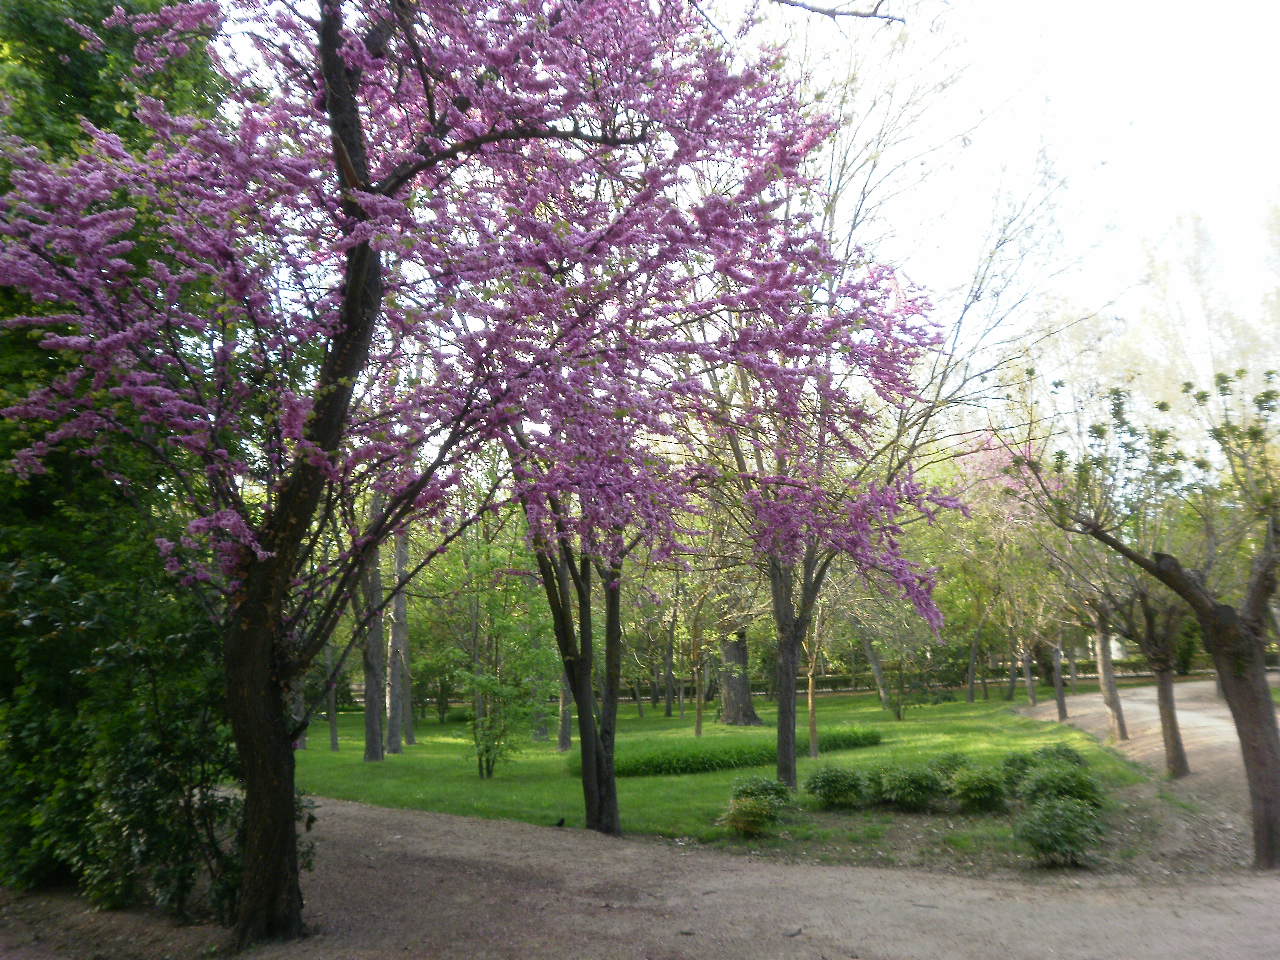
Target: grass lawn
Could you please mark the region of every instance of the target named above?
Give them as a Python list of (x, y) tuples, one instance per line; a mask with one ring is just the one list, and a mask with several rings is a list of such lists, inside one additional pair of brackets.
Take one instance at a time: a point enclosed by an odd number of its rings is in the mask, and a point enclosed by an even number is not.
[[(308, 793), (381, 805), (554, 825), (562, 816), (569, 827), (583, 825), (581, 787), (552, 743), (528, 742), (513, 760), (500, 764), (492, 780), (478, 778), (466, 723), (419, 722), (416, 745), (378, 765), (363, 763), (362, 714), (344, 712), (340, 717), (340, 751), (330, 752), (324, 722), (313, 724), (310, 749), (298, 752), (298, 783)], [(922, 762), (950, 750), (966, 753), (976, 762), (997, 763), (1006, 754), (1064, 741), (1085, 753), (1092, 770), (1110, 790), (1140, 781), (1143, 777), (1125, 761), (1073, 727), (1019, 718), (1002, 699), (911, 707), (902, 722), (894, 721), (872, 694), (826, 695), (818, 701), (819, 728), (850, 724), (878, 729), (884, 738), (880, 745), (836, 752), (798, 762), (800, 782), (817, 766), (828, 763), (852, 766)], [(716, 821), (727, 805), (732, 781), (747, 774), (773, 775), (772, 765), (692, 775), (619, 778), (620, 815), (625, 832), (738, 844)], [(785, 842), (827, 842), (837, 835), (852, 840), (892, 842), (895, 822), (917, 818), (875, 811), (839, 816), (806, 809), (802, 808), (785, 830)], [(642, 720), (631, 703), (620, 707), (618, 750), (693, 737), (692, 709), (682, 721), (647, 708)], [(958, 818), (953, 815), (947, 821), (963, 821), (938, 842), (964, 853), (976, 843), (1008, 844), (1008, 818)], [(708, 716), (703, 735), (706, 741), (773, 740), (776, 714), (771, 703), (756, 700), (764, 728), (723, 727)]]

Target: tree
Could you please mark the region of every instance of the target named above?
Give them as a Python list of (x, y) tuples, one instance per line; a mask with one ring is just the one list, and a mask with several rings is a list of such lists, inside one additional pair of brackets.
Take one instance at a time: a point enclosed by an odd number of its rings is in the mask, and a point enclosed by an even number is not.
[[(1214, 483), (1212, 461), (1180, 450), (1170, 428), (1142, 426), (1131, 419), (1128, 394), (1119, 390), (1111, 392), (1111, 424), (1093, 429), (1093, 445), (1073, 464), (1066, 452), (1056, 456), (1051, 468), (1023, 451), (1015, 463), (1028, 492), (1063, 530), (1093, 538), (1178, 595), (1197, 620), (1237, 728), (1251, 800), (1255, 866), (1268, 869), (1280, 868), (1280, 738), (1265, 665), (1270, 600), (1276, 591), (1276, 570), (1280, 555), (1280, 476), (1275, 467), (1277, 396), (1272, 372), (1263, 376), (1264, 390), (1243, 398), (1237, 385), (1246, 378), (1243, 370), (1235, 375), (1218, 374), (1212, 393), (1186, 384), (1183, 392), (1193, 403), (1186, 415), (1199, 418), (1224, 475)], [(1146, 551), (1129, 520), (1146, 501), (1179, 494), (1195, 500), (1220, 487), (1229, 502), (1250, 556), (1248, 573), (1231, 582), (1219, 583), (1173, 554), (1167, 536)], [(1202, 536), (1214, 545), (1206, 554), (1215, 557), (1223, 547), (1217, 510), (1198, 510)]]
[[(529, 0), (498, 0), (461, 12), (451, 3), (320, 4), (316, 17), (248, 0), (228, 6), (254, 42), (254, 69), (224, 60), (228, 109), (215, 119), (190, 118), (158, 99), (140, 98), (136, 112), (146, 145), (136, 151), (108, 130), (90, 130), (92, 149), (62, 164), (10, 144), (13, 184), (0, 216), (0, 279), (57, 310), (17, 321), (48, 332), (43, 344), (75, 360), (70, 372), (7, 412), (51, 424), (44, 438), (18, 456), (19, 468), (33, 473), (53, 446), (72, 443), (109, 472), (111, 453), (97, 438), (114, 433), (150, 459), (196, 515), (182, 536), (159, 543), (172, 571), (207, 600), (219, 629), (231, 717), (246, 790), (245, 866), (235, 938), (238, 943), (302, 933), (287, 697), (344, 616), (374, 549), (416, 516), (434, 516), (444, 544), (468, 519), (447, 510), (447, 494), (472, 450), (508, 427), (535, 385), (546, 402), (581, 369), (624, 371), (648, 362), (599, 330), (615, 316), (595, 288), (620, 241), (639, 255), (655, 239), (671, 252), (659, 267), (633, 258), (629, 291), (656, 301), (647, 284), (670, 284), (689, 239), (710, 250), (742, 229), (771, 238), (772, 182), (786, 176), (821, 128), (801, 116), (764, 61), (735, 68), (688, 5), (598, 1), (548, 11)], [(136, 17), (113, 13), (102, 29), (138, 33), (136, 75), (144, 77), (206, 43), (222, 25), (217, 7), (193, 2)], [(739, 308), (775, 318), (785, 269), (756, 282), (753, 257), (766, 249), (788, 266), (812, 257), (805, 242), (786, 234), (779, 245), (724, 246), (689, 286), (710, 274), (734, 277)], [(808, 332), (791, 325), (759, 324), (721, 341), (720, 353), (795, 356), (825, 337), (821, 325)], [(687, 168), (703, 161), (738, 164), (746, 173), (736, 196), (711, 195), (689, 216), (678, 199)], [(377, 488), (385, 494), (383, 510), (361, 521), (348, 509)], [(697, 356), (706, 346), (678, 343), (679, 325), (654, 313), (675, 350)], [(127, 257), (133, 250), (155, 251), (143, 273)], [(604, 200), (589, 188), (603, 180), (616, 189)]]

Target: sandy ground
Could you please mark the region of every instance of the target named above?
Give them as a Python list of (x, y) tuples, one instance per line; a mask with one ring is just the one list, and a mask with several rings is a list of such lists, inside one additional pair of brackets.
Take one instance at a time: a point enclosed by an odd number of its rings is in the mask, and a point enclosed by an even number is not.
[[(987, 879), (903, 870), (788, 864), (640, 839), (614, 839), (579, 831), (387, 809), (325, 799), (319, 806), (317, 869), (303, 881), (312, 936), (303, 942), (262, 947), (247, 954), (256, 960), (384, 960), (388, 958), (486, 958), (768, 960), (775, 958), (859, 958), (863, 960), (991, 959), (1164, 960), (1275, 960), (1280, 954), (1280, 877), (1243, 870), (1153, 878), (1072, 871)], [(92, 913), (71, 896), (0, 896), (0, 956), (7, 960), (181, 960), (203, 956), (220, 942), (221, 931), (201, 927), (179, 928), (143, 913)], [(1181, 712), (1194, 774), (1185, 784), (1165, 785), (1227, 831), (1241, 828), (1244, 790), (1232, 727), (1208, 683), (1179, 686)], [(1161, 755), (1153, 692), (1124, 691), (1133, 739), (1123, 749), (1158, 765)], [(1073, 720), (1087, 728), (1106, 719), (1087, 695), (1071, 702)]]

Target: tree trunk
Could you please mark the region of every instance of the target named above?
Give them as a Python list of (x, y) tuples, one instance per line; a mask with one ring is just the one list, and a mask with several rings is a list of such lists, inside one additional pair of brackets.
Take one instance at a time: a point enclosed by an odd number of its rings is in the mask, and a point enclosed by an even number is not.
[(674, 711), (675, 696), (673, 666), (674, 650), (675, 614), (673, 610), (671, 626), (664, 652), (664, 674), (663, 678), (665, 707), (664, 715), (669, 718), (673, 717)]
[(1155, 669), (1157, 684), (1158, 703), (1168, 776), (1173, 780), (1190, 774), (1190, 769), (1180, 733), (1175, 704), (1174, 671), (1171, 665)]
[(796, 754), (796, 730), (797, 708), (796, 681), (798, 676), (799, 656), (803, 632), (794, 622), (780, 627), (778, 640), (777, 685), (777, 779), (793, 789), (797, 786)]
[(677, 687), (677, 696), (678, 718), (683, 720), (685, 716), (685, 689), (686, 685), (684, 679), (680, 677)]
[(703, 730), (704, 708), (705, 703), (704, 692), (704, 670), (700, 657), (694, 662), (695, 704), (695, 737), (701, 737)]
[(1218, 604), (1209, 615), (1199, 616), (1206, 646), (1222, 681), (1223, 690), (1237, 729), (1250, 794), (1254, 848), (1254, 865), (1261, 869), (1280, 869), (1280, 730), (1277, 726), (1276, 706), (1266, 677), (1265, 656), (1265, 639), (1250, 628), (1229, 605)]
[(632, 684), (634, 702), (636, 706), (639, 720), (644, 718), (644, 705), (638, 682)]
[(1053, 682), (1059, 722), (1065, 722), (1068, 717), (1065, 695), (1064, 682), (1062, 667), (1062, 651), (1060, 646), (1055, 645), (1052, 652), (1053, 660)]
[(1129, 739), (1122, 706), (1115, 677), (1110, 648), (1109, 623), (1106, 615), (1095, 612), (1095, 619), (1098, 635), (1095, 646), (1096, 659), (1103, 698), (1109, 716), (1111, 736), (1115, 741), (1124, 741)]
[(325, 659), (326, 677), (328, 677), (326, 693), (326, 706), (328, 714), (328, 723), (330, 738), (330, 751), (339, 751), (339, 735), (337, 709), (337, 701), (336, 680), (332, 677), (334, 664), (334, 653), (333, 646), (330, 642), (325, 648), (326, 654)]
[(809, 745), (808, 753), (811, 758), (817, 758), (819, 754), (818, 731), (816, 712), (816, 680), (812, 663), (808, 669), (807, 684), (807, 710)]
[(878, 695), (882, 705), (886, 709), (891, 709), (891, 701), (882, 663), (872, 641), (863, 633), (861, 640), (862, 650), (871, 668)]
[(237, 949), (264, 939), (293, 939), (303, 934), (301, 889), (299, 884), (295, 811), (295, 761), (286, 698), (288, 691), (273, 665), (273, 642), (267, 611), (247, 609), (247, 603), (237, 611), (224, 643), (224, 669), (227, 681), (227, 709), (241, 765), (244, 786), (243, 865), (234, 938)]
[(1068, 646), (1067, 651), (1069, 670), (1069, 685), (1070, 691), (1073, 695), (1077, 693), (1078, 674), (1076, 653), (1073, 646)]
[(395, 641), (395, 632), (393, 628), (388, 661), (388, 680), (386, 692), (387, 712), (386, 744), (385, 751), (389, 754), (401, 754), (403, 750), (402, 730), (403, 708), (402, 702), (403, 692), (402, 663)]
[[(362, 615), (372, 616), (364, 638), (362, 659), (365, 682), (364, 705), (365, 761), (382, 761), (385, 756), (386, 702), (386, 662), (387, 652), (382, 613), (370, 614), (383, 602), (383, 588), (377, 550), (372, 552), (360, 579), (363, 603)], [(373, 509), (381, 510), (380, 499), (382, 494), (375, 494)]]
[(1024, 683), (1029, 703), (1033, 707), (1038, 706), (1037, 687), (1032, 670), (1032, 663), (1033, 659), (1029, 648), (1024, 648), (1022, 654), (1022, 662)]
[(308, 749), (308, 741), (309, 725), (305, 723), (307, 712), (307, 705), (303, 689), (300, 682), (298, 686), (293, 692), (290, 699), (290, 725), (295, 728), (292, 745), (295, 750), (302, 749)]
[(562, 673), (560, 687), (558, 741), (557, 746), (559, 752), (568, 752), (572, 747), (572, 710), (570, 705), (572, 701), (572, 693), (567, 674)]
[(760, 725), (762, 721), (754, 709), (750, 686), (747, 632), (744, 628), (738, 630), (734, 637), (726, 637), (721, 640), (721, 657), (720, 686), (722, 693), (721, 721), (731, 725)]
[[(398, 698), (401, 735), (405, 744), (415, 744), (412, 696), (411, 655), (406, 596), (402, 588), (396, 594), (393, 600), (392, 625), (392, 647), (398, 660), (398, 690), (393, 693), (393, 701)], [(402, 528), (395, 534), (395, 582), (402, 585), (409, 572), (409, 540), (407, 530)]]
[(966, 698), (968, 703), (974, 703), (976, 698), (975, 692), (978, 658), (978, 642), (976, 638), (971, 642), (970, 649), (970, 654), (967, 673), (967, 693)]
[(1018, 660), (1017, 651), (1011, 647), (1010, 653), (1008, 682), (1004, 697), (1005, 701), (1012, 701), (1015, 697), (1018, 678)]

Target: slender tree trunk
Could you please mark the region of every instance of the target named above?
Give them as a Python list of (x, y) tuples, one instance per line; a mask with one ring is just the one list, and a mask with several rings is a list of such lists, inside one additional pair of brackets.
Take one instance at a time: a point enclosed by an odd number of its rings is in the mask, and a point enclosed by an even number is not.
[(1033, 675), (1032, 666), (1033, 659), (1029, 648), (1024, 647), (1022, 654), (1022, 662), (1024, 682), (1029, 704), (1033, 707), (1038, 705), (1037, 688), (1036, 681)]
[[(412, 692), (411, 648), (406, 595), (401, 589), (393, 599), (392, 630), (394, 647), (399, 651), (400, 663), (400, 685), (401, 731), (405, 744), (415, 744)], [(396, 583), (402, 583), (409, 573), (409, 539), (407, 530), (401, 529), (395, 534), (395, 555)]]
[(634, 702), (636, 706), (639, 720), (644, 718), (644, 707), (643, 698), (640, 691), (639, 683), (633, 683), (632, 685)]
[(816, 680), (812, 663), (808, 669), (807, 682), (807, 712), (809, 744), (808, 749), (808, 754), (812, 759), (819, 756), (818, 729), (816, 710)]
[(1103, 698), (1109, 716), (1111, 736), (1115, 741), (1124, 741), (1129, 739), (1121, 700), (1118, 691), (1111, 655), (1108, 617), (1095, 613), (1095, 621), (1098, 634), (1095, 646), (1096, 659)]
[(1073, 695), (1077, 693), (1078, 674), (1077, 665), (1077, 661), (1074, 646), (1067, 646), (1067, 654), (1069, 669), (1069, 685), (1070, 691)]
[[(326, 703), (331, 751), (339, 751), (339, 731), (338, 726), (336, 681), (329, 678), (326, 693)], [(326, 677), (332, 677), (334, 662), (334, 653), (333, 646), (330, 642), (325, 648), (325, 657)]]
[(1174, 671), (1171, 665), (1156, 668), (1157, 695), (1165, 753), (1167, 774), (1173, 780), (1190, 774), (1190, 768), (1180, 733), (1175, 704)]
[(677, 696), (678, 718), (683, 720), (685, 716), (685, 682), (683, 678), (680, 678), (677, 684)]
[(704, 708), (704, 689), (705, 685), (703, 664), (700, 657), (695, 660), (694, 666), (695, 700), (695, 737), (701, 737), (703, 730)]
[(560, 686), (558, 740), (557, 744), (559, 752), (568, 752), (572, 747), (572, 728), (573, 720), (571, 704), (572, 700), (572, 692), (567, 674), (562, 673)]
[(731, 725), (760, 725), (762, 721), (754, 709), (751, 692), (746, 629), (739, 629), (734, 637), (726, 637), (721, 640), (721, 657), (720, 686), (722, 693), (721, 721)]
[(863, 633), (861, 639), (862, 650), (871, 668), (878, 695), (882, 705), (886, 709), (892, 709), (891, 700), (882, 663), (872, 641)]
[(308, 740), (309, 726), (303, 723), (306, 716), (307, 706), (301, 683), (292, 693), (290, 698), (291, 724), (297, 728), (293, 741), (294, 749), (308, 749)]
[(970, 650), (970, 654), (967, 673), (967, 702), (974, 703), (976, 698), (976, 693), (975, 689), (978, 659), (978, 642), (976, 638), (971, 641)]
[(1004, 697), (1005, 701), (1012, 701), (1015, 697), (1018, 678), (1018, 657), (1016, 649), (1011, 648), (1010, 651), (1008, 683), (1006, 689)]
[(673, 669), (674, 650), (675, 614), (673, 610), (671, 626), (664, 651), (664, 673), (663, 677), (665, 708), (664, 715), (669, 718), (673, 717), (675, 700), (675, 685)]
[(1053, 649), (1053, 680), (1055, 697), (1059, 722), (1065, 722), (1068, 717), (1065, 694), (1062, 666), (1062, 651), (1060, 646), (1055, 645)]
[[(387, 648), (382, 616), (380, 612), (372, 615), (364, 640), (362, 658), (365, 681), (364, 704), (364, 728), (365, 736), (364, 761), (381, 762), (385, 756), (386, 702), (385, 696)], [(376, 608), (383, 602), (383, 588), (377, 550), (374, 549), (362, 573), (361, 586), (364, 616)], [(376, 493), (370, 510), (381, 513), (381, 493)]]

